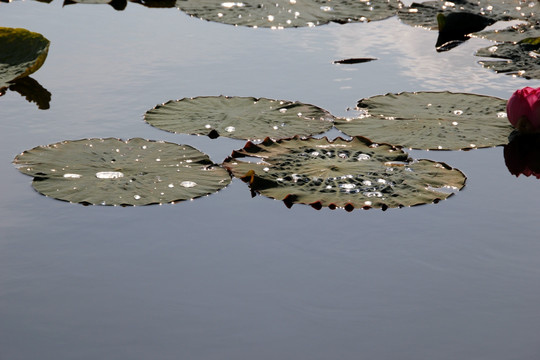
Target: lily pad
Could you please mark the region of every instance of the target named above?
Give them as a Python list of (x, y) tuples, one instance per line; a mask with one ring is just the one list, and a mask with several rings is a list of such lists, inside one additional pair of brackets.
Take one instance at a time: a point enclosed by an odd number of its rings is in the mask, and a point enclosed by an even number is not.
[(410, 6), (402, 9), (398, 12), (399, 19), (406, 24), (413, 26), (419, 26), (430, 29), (437, 29), (437, 14), (440, 13), (447, 15), (453, 12), (466, 12), (481, 15), (494, 21), (523, 20), (536, 20), (540, 10), (540, 4), (538, 1), (522, 0), (489, 0), (469, 1), (463, 0), (451, 2), (444, 0), (436, 0), (419, 3), (414, 3)]
[(214, 193), (229, 184), (231, 179), (226, 170), (212, 163), (208, 156), (190, 146), (136, 138), (125, 141), (108, 137), (107, 139), (87, 139), (61, 142), (46, 146), (42, 146), (23, 152), (15, 158), (14, 163), (21, 172), (34, 177), (33, 186), (41, 194), (73, 203), (104, 205), (141, 205), (169, 203), (192, 199)]
[(472, 94), (444, 92), (405, 92), (397, 94), (389, 94), (376, 96), (360, 100), (357, 105), (362, 114), (356, 118), (341, 118), (335, 120), (335, 126), (344, 133), (353, 136), (365, 136), (377, 142), (386, 142), (414, 149), (451, 150), (462, 150), (474, 148), (491, 147), (506, 144), (512, 128), (506, 117), (506, 100), (493, 97)]
[(538, 24), (534, 25), (534, 24), (525, 23), (512, 26), (505, 29), (497, 30), (484, 31), (472, 34), (475, 37), (484, 38), (490, 40), (500, 42), (506, 42), (517, 43), (522, 40), (528, 38), (533, 38), (540, 37), (540, 25)]
[(342, 23), (372, 21), (385, 19), (394, 16), (398, 9), (402, 7), (402, 3), (397, 0), (372, 0), (368, 1), (336, 0), (262, 0), (255, 2), (225, 2), (221, 0), (177, 0), (177, 7), (188, 14), (202, 19), (226, 24), (252, 27), (279, 28), (301, 27), (322, 25), (331, 22)]
[(540, 79), (540, 37), (535, 38), (527, 38), (515, 44), (511, 43), (503, 43), (484, 48), (477, 51), (476, 56), (483, 57), (490, 57), (504, 59), (500, 61), (488, 61), (484, 60), (479, 62), (482, 66), (499, 73), (518, 76), (528, 79)]
[(312, 105), (282, 100), (275, 100), (263, 98), (214, 96), (216, 97), (206, 97), (186, 98), (175, 101), (169, 101), (150, 110), (145, 114), (144, 119), (151, 125), (163, 130), (171, 132), (201, 135), (207, 135), (213, 138), (221, 136), (239, 139), (261, 140), (268, 136), (275, 139), (291, 137), (295, 135), (308, 136), (325, 132), (333, 126), (333, 116), (325, 110)]
[(25, 77), (37, 71), (43, 64), (47, 56), (50, 42), (40, 34), (20, 28), (14, 28), (0, 27), (0, 88), (8, 86), (11, 81)]
[(378, 208), (383, 209), (432, 203), (447, 198), (464, 186), (466, 179), (463, 173), (445, 164), (427, 160), (413, 160), (400, 149), (388, 144), (374, 144), (368, 138), (354, 137), (351, 141), (340, 138), (331, 141), (326, 138), (318, 139), (312, 138), (304, 139), (296, 138), (274, 141), (267, 139), (261, 144), (248, 143), (243, 149), (235, 152), (222, 163), (235, 176), (249, 183), (252, 190), (265, 196), (284, 201), (289, 208), (293, 203), (309, 204), (317, 209), (328, 207), (332, 209), (339, 207), (349, 211), (355, 208)]

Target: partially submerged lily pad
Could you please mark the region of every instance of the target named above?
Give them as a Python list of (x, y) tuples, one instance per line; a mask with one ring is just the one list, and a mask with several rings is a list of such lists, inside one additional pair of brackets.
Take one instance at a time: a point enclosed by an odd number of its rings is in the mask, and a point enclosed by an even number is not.
[(9, 85), (11, 81), (25, 77), (37, 71), (43, 64), (47, 56), (50, 42), (40, 34), (20, 28), (14, 28), (0, 27), (0, 89)]
[(530, 38), (522, 40), (515, 44), (511, 43), (503, 43), (484, 48), (477, 51), (476, 56), (483, 57), (489, 57), (503, 59), (499, 61), (489, 61), (485, 60), (478, 62), (483, 66), (499, 73), (518, 76), (528, 79), (540, 79), (540, 37)]
[(14, 163), (21, 172), (34, 177), (33, 186), (40, 193), (57, 199), (76, 203), (102, 205), (142, 205), (177, 202), (211, 194), (225, 187), (232, 180), (226, 170), (212, 163), (208, 156), (190, 146), (136, 138), (124, 141), (112, 138), (105, 139), (87, 139), (61, 142), (46, 146), (42, 146), (23, 152), (15, 158)]
[(326, 24), (330, 22), (343, 23), (381, 20), (395, 15), (398, 9), (402, 7), (402, 3), (397, 0), (375, 0), (367, 1), (333, 0), (260, 0), (256, 2), (225, 2), (221, 0), (177, 0), (177, 7), (189, 15), (201, 18), (205, 20), (234, 25), (271, 28), (283, 28), (313, 26)]
[(149, 124), (165, 131), (188, 134), (207, 135), (213, 138), (222, 136), (239, 139), (261, 140), (268, 136), (275, 139), (291, 137), (295, 135), (308, 136), (325, 132), (333, 126), (333, 116), (326, 111), (316, 106), (294, 102), (262, 98), (214, 96), (210, 97), (185, 98), (177, 101), (169, 101), (150, 110), (145, 114), (144, 118)]
[(243, 149), (235, 152), (222, 163), (235, 176), (249, 183), (252, 190), (265, 196), (284, 201), (289, 208), (293, 203), (309, 204), (317, 209), (324, 207), (335, 208), (340, 207), (349, 211), (355, 208), (378, 208), (383, 209), (432, 203), (445, 199), (464, 186), (466, 178), (462, 172), (447, 165), (429, 160), (413, 160), (400, 149), (388, 144), (375, 144), (363, 137), (354, 137), (351, 141), (340, 138), (330, 142), (327, 138), (318, 139), (314, 138), (304, 139), (295, 138), (275, 141), (267, 139), (261, 144), (248, 143)]
[(376, 142), (384, 142), (415, 149), (455, 150), (499, 146), (507, 143), (512, 128), (506, 117), (506, 100), (493, 97), (472, 94), (444, 92), (404, 92), (397, 94), (389, 94), (376, 96), (360, 100), (357, 106), (362, 111), (362, 115), (356, 118), (340, 118), (335, 120), (335, 127), (351, 136), (364, 135)]

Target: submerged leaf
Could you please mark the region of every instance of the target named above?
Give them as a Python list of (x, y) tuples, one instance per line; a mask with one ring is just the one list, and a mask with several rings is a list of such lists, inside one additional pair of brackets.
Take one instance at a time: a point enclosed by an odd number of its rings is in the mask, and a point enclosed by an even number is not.
[(20, 28), (14, 28), (0, 27), (0, 88), (6, 87), (11, 81), (28, 76), (38, 70), (43, 64), (47, 56), (50, 42), (40, 34)]
[(479, 63), (486, 68), (509, 75), (514, 75), (529, 79), (540, 79), (540, 37), (535, 38), (526, 38), (515, 44), (511, 43), (504, 43), (484, 48), (477, 51), (476, 56), (483, 57), (491, 57), (505, 60), (500, 61), (480, 61)]
[(356, 118), (340, 118), (335, 120), (335, 125), (338, 129), (351, 136), (365, 136), (377, 142), (385, 142), (415, 149), (453, 150), (498, 146), (507, 143), (507, 137), (513, 130), (506, 117), (506, 101), (498, 98), (472, 94), (444, 92), (403, 92), (405, 93), (381, 95), (359, 100), (357, 107), (365, 112), (363, 116)]
[(213, 138), (221, 136), (239, 139), (261, 140), (268, 136), (275, 139), (291, 137), (295, 135), (308, 136), (325, 132), (333, 126), (333, 116), (326, 111), (315, 106), (296, 102), (248, 97), (234, 97), (217, 96), (213, 97), (206, 97), (186, 98), (175, 101), (169, 101), (150, 110), (145, 114), (144, 119), (151, 125), (163, 130), (171, 132), (201, 135), (207, 135)]
[(201, 18), (205, 20), (234, 25), (271, 28), (283, 28), (313, 26), (322, 25), (331, 22), (342, 23), (381, 20), (395, 15), (397, 11), (402, 5), (399, 0), (380, 0), (362, 1), (340, 0), (260, 0), (256, 2), (225, 2), (221, 0), (177, 0), (177, 7), (189, 15)]
[(37, 191), (47, 196), (74, 203), (104, 205), (142, 205), (177, 202), (211, 194), (225, 187), (231, 180), (230, 175), (222, 168), (212, 163), (209, 157), (191, 146), (152, 141), (136, 138), (124, 141), (112, 138), (105, 139), (87, 139), (62, 142), (46, 146), (42, 146), (23, 152), (15, 158), (14, 163), (21, 172), (34, 177), (33, 186)]
[(413, 160), (403, 151), (391, 145), (385, 144), (375, 144), (366, 138), (355, 137), (351, 140), (337, 139), (331, 142), (327, 138), (317, 139), (313, 138), (305, 139), (296, 138), (276, 141), (267, 140), (260, 144), (249, 143), (242, 149), (235, 152), (222, 163), (235, 176), (249, 183), (252, 190), (265, 196), (283, 201), (289, 207), (294, 203), (309, 204), (318, 209), (323, 207), (352, 209), (357, 208), (379, 208), (383, 209), (432, 203), (445, 199), (464, 186), (466, 178), (461, 172), (446, 165), (428, 160)]

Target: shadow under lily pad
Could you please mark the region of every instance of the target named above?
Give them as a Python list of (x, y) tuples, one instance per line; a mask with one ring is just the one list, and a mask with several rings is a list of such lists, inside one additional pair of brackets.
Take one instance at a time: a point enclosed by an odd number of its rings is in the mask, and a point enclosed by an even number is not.
[(40, 193), (60, 200), (87, 205), (116, 205), (127, 206), (172, 203), (212, 194), (228, 185), (232, 179), (226, 170), (213, 163), (207, 155), (190, 146), (136, 138), (125, 141), (113, 138), (105, 139), (86, 139), (62, 142), (36, 148), (23, 152), (14, 159), (14, 163), (22, 173), (35, 177), (32, 186)]
[(234, 152), (223, 164), (235, 177), (240, 178), (249, 184), (252, 191), (271, 198), (284, 201), (289, 208), (293, 203), (308, 204), (317, 209), (324, 207), (334, 208), (343, 208), (350, 211), (356, 208), (375, 208), (384, 209), (432, 203), (447, 198), (465, 185), (466, 177), (462, 172), (447, 165), (429, 160), (412, 160), (404, 151), (389, 144), (376, 144), (363, 137), (354, 137), (351, 141), (340, 138), (331, 141), (326, 138), (319, 139), (313, 138), (303, 139), (296, 138), (274, 141), (267, 139), (261, 144), (247, 143), (243, 149)]

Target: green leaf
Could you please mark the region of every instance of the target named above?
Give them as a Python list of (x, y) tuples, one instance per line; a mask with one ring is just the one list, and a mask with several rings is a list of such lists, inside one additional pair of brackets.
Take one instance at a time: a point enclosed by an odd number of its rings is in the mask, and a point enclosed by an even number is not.
[(397, 0), (380, 0), (362, 1), (340, 0), (261, 0), (254, 2), (225, 2), (221, 0), (177, 0), (177, 7), (188, 14), (205, 20), (234, 25), (270, 28), (283, 28), (313, 26), (323, 25), (332, 22), (341, 23), (382, 20), (395, 15), (397, 11), (403, 4)]
[(506, 117), (506, 101), (498, 98), (473, 94), (444, 92), (405, 92), (398, 94), (389, 94), (376, 96), (360, 100), (357, 106), (362, 112), (361, 116), (356, 118), (340, 118), (335, 120), (335, 127), (351, 136), (364, 135), (376, 142), (384, 142), (415, 149), (455, 150), (499, 146), (507, 143), (507, 139), (512, 129)]
[(538, 38), (528, 38), (523, 40), (516, 44), (510, 43), (504, 43), (480, 49), (475, 55), (481, 57), (489, 57), (503, 59), (502, 61), (494, 61), (484, 60), (479, 62), (482, 66), (497, 72), (518, 76), (528, 79), (540, 79), (540, 37)]
[(461, 172), (446, 165), (428, 160), (413, 160), (403, 151), (389, 144), (375, 144), (366, 138), (356, 137), (349, 141), (340, 138), (330, 141), (326, 138), (318, 139), (312, 138), (302, 139), (297, 138), (275, 141), (268, 140), (260, 144), (247, 143), (243, 149), (236, 151), (222, 164), (237, 177), (248, 183), (253, 191), (268, 197), (284, 201), (287, 206), (297, 203), (309, 204), (318, 209), (323, 207), (352, 209), (357, 208), (378, 208), (383, 209), (432, 203), (445, 199), (464, 186), (466, 178)]
[(30, 75), (39, 69), (43, 64), (47, 56), (50, 42), (40, 34), (20, 28), (14, 28), (0, 27), (0, 88), (6, 87), (11, 81)]
[(124, 141), (112, 138), (105, 139), (87, 139), (72, 141), (66, 141), (36, 148), (23, 152), (15, 158), (14, 163), (21, 172), (34, 177), (33, 187), (42, 194), (57, 199), (76, 203), (102, 205), (145, 205), (177, 202), (211, 194), (227, 186), (231, 179), (226, 170), (212, 163), (208, 156), (190, 146), (136, 138)]
[(275, 100), (263, 98), (215, 96), (217, 97), (206, 97), (186, 98), (175, 101), (169, 101), (150, 110), (145, 114), (144, 119), (151, 125), (169, 132), (204, 135), (212, 137), (222, 136), (239, 139), (261, 140), (268, 136), (275, 139), (291, 137), (295, 135), (307, 136), (324, 132), (330, 129), (333, 125), (333, 116), (326, 111), (316, 106), (282, 100)]

